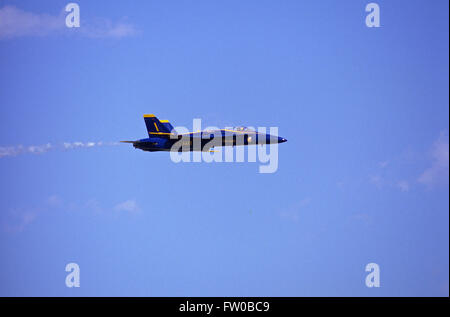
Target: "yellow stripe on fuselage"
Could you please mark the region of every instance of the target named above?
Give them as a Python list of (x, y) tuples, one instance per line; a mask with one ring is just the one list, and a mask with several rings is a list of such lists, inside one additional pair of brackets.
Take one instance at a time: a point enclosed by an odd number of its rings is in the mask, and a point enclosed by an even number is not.
[(174, 135), (176, 134), (161, 132), (148, 132), (149, 134), (164, 135)]

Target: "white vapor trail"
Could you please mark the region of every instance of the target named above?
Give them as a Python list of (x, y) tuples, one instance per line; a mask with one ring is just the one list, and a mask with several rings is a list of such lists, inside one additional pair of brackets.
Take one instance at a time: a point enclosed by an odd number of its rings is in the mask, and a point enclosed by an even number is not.
[(64, 142), (61, 144), (53, 145), (49, 143), (42, 145), (35, 145), (25, 146), (21, 145), (4, 147), (0, 147), (0, 158), (11, 156), (15, 156), (28, 153), (33, 154), (40, 154), (45, 153), (49, 151), (56, 150), (68, 150), (82, 148), (89, 148), (103, 146), (109, 146), (118, 145), (118, 142)]

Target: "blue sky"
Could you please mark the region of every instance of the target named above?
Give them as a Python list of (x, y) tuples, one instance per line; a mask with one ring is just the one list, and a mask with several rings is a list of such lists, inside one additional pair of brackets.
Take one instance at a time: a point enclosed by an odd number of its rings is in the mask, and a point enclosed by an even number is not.
[[(366, 1), (85, 1), (80, 1), (81, 28), (71, 29), (64, 27), (65, 1), (0, 1), (0, 193), (0, 296), (449, 296), (449, 66), (448, 1), (380, 1), (381, 28), (366, 28)], [(147, 137), (142, 114), (151, 112), (175, 125), (191, 127), (193, 118), (201, 118), (205, 126), (276, 126), (288, 142), (279, 146), (279, 167), (275, 174), (259, 174), (258, 163), (173, 163), (168, 153), (145, 153), (125, 144), (86, 147), (87, 142), (113, 142)], [(80, 264), (80, 288), (66, 288), (64, 266), (72, 261)], [(365, 265), (374, 262), (380, 265), (381, 288), (365, 287)], [(49, 144), (53, 150), (39, 154), (29, 153), (28, 146)], [(82, 142), (84, 146), (64, 150), (64, 143)]]

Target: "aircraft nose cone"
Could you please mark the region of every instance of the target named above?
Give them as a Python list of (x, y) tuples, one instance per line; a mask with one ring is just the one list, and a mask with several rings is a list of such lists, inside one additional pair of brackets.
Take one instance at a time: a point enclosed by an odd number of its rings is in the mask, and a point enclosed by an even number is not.
[(278, 137), (278, 142), (281, 143), (287, 142), (288, 141), (284, 138), (280, 137)]

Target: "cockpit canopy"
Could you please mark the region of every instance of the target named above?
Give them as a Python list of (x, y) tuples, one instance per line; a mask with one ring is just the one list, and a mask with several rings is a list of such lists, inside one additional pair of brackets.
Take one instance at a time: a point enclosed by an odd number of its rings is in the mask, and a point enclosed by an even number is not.
[(243, 126), (236, 126), (238, 127), (233, 127), (233, 130), (238, 131), (253, 131), (253, 130), (247, 127)]

